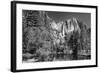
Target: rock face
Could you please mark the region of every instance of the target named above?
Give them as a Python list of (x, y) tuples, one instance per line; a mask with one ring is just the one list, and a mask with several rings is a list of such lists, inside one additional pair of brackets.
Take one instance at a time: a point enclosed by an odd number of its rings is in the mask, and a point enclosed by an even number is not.
[[(91, 40), (90, 37), (91, 33), (90, 28), (87, 28), (87, 26), (81, 22), (76, 19), (77, 18), (68, 19), (65, 21), (56, 22), (49, 17), (45, 11), (37, 11), (27, 10), (23, 10), (23, 42), (23, 61), (30, 61), (32, 60), (28, 60), (33, 58), (32, 63), (34, 59), (34, 62), (50, 61), (59, 60), (73, 60), (86, 59), (90, 59), (90, 57), (86, 57), (91, 55), (90, 50), (91, 50), (90, 45), (91, 42), (89, 41)], [(25, 56), (28, 54), (29, 52), (29, 56)]]

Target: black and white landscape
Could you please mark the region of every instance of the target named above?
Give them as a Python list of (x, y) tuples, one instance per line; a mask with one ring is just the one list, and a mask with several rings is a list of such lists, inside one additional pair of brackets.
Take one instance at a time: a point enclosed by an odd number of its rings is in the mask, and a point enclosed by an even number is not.
[(61, 61), (78, 60), (86, 60), (91, 59), (91, 17), (90, 13), (82, 13), (66, 12), (62, 12), (44, 11), (26, 10), (22, 10), (22, 28), (23, 26), (22, 33), (23, 34), (22, 36), (23, 40), (22, 41), (22, 60), (24, 62), (40, 62), (57, 61)]

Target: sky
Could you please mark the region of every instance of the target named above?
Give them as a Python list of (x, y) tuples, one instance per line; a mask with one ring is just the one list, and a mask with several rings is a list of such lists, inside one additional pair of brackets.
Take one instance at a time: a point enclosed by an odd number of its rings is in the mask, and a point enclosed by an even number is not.
[(47, 11), (48, 16), (57, 22), (60, 21), (61, 21), (73, 18), (73, 17), (79, 20), (80, 21), (81, 21), (86, 24), (90, 27), (91, 23), (91, 14), (89, 13), (83, 13), (69, 12), (59, 12)]

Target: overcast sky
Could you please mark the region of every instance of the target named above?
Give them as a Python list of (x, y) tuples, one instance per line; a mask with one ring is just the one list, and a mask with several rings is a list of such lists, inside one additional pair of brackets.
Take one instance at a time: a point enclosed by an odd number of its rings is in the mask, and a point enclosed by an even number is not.
[(89, 13), (82, 13), (68, 12), (54, 12), (48, 11), (47, 13), (49, 17), (50, 17), (56, 21), (56, 22), (69, 19), (74, 17), (81, 21), (85, 23), (90, 27), (91, 23), (91, 14)]

